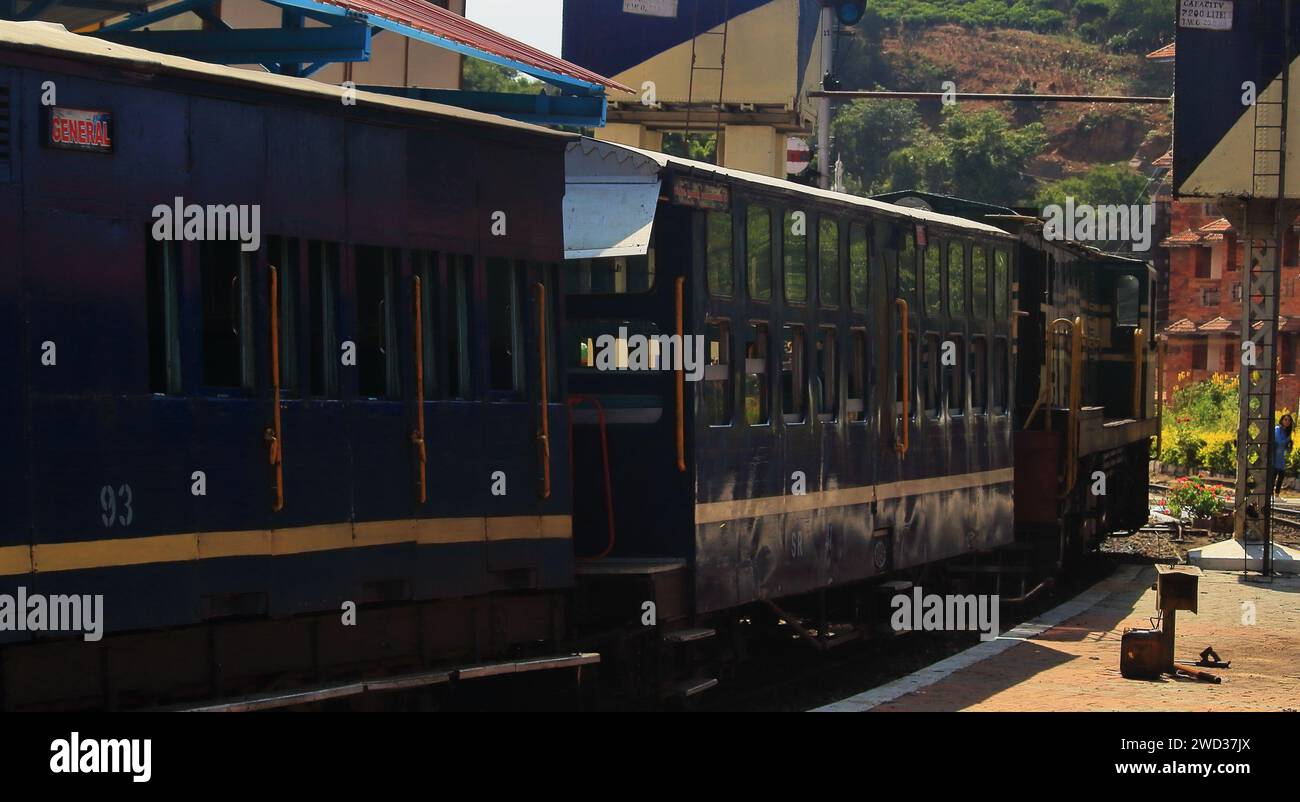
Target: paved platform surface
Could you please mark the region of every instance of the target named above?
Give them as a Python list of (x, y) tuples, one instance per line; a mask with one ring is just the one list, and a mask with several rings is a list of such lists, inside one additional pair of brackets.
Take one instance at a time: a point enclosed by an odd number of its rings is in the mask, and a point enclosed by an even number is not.
[(1125, 628), (1147, 628), (1156, 614), (1155, 569), (1148, 566), (1120, 566), (1112, 576), (1041, 617), (897, 681), (816, 710), (824, 712), (985, 710), (992, 711), (1259, 711), (1300, 710), (1300, 577), (1277, 577), (1268, 582), (1250, 581), (1235, 572), (1206, 571), (1199, 584), (1199, 613), (1178, 612), (1176, 658), (1194, 661), (1205, 646), (1212, 645), (1222, 659), (1231, 661), (1231, 668), (1214, 671), (1223, 677), (1222, 685), (1171, 677), (1150, 681), (1124, 679), (1119, 673), (1120, 639)]

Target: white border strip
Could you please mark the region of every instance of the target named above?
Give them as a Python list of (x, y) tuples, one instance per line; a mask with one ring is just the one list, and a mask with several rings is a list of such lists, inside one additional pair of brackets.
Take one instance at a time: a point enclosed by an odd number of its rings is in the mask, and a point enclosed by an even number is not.
[(1118, 568), (1114, 574), (1078, 596), (1050, 610), (1031, 621), (1020, 624), (994, 640), (981, 642), (970, 648), (902, 678), (834, 703), (815, 708), (811, 712), (863, 712), (929, 686), (957, 672), (1005, 651), (1023, 641), (1028, 640), (1088, 610), (1115, 592), (1117, 583), (1126, 583), (1134, 578), (1144, 566), (1126, 565)]

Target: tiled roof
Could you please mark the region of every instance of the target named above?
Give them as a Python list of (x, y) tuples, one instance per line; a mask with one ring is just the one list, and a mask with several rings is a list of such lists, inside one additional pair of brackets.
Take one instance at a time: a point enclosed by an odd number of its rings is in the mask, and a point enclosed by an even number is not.
[(1163, 247), (1184, 247), (1199, 244), (1206, 236), (1194, 230), (1189, 229), (1178, 234), (1166, 238), (1159, 244)]
[(1203, 332), (1227, 332), (1235, 323), (1221, 316), (1219, 316), (1197, 327), (1197, 330)]
[[(1288, 330), (1288, 323), (1293, 328), (1300, 325), (1300, 318), (1290, 318), (1282, 315), (1279, 319), (1278, 331)], [(1253, 329), (1257, 330), (1262, 327), (1262, 321), (1256, 321), (1252, 326)]]
[(1175, 43), (1172, 42), (1146, 55), (1147, 60), (1163, 62), (1173, 60), (1176, 54), (1175, 49)]
[(1173, 154), (1172, 149), (1152, 162), (1152, 167), (1172, 167), (1173, 161)]
[(1226, 217), (1222, 217), (1200, 227), (1198, 230), (1202, 232), (1222, 232), (1231, 231), (1233, 227)]
[(1176, 334), (1183, 333), (1196, 333), (1196, 326), (1189, 318), (1184, 318), (1168, 326), (1165, 330), (1168, 333), (1172, 333)]

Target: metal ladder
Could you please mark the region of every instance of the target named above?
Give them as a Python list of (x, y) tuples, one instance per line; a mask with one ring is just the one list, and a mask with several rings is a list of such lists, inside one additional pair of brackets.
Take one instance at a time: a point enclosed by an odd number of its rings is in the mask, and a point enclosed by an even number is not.
[[(697, 72), (716, 72), (718, 76), (718, 95), (714, 125), (715, 141), (715, 163), (720, 164), (722, 155), (722, 141), (721, 137), (726, 51), (729, 22), (729, 0), (722, 0), (723, 23), (720, 30), (711, 29), (704, 31), (699, 31), (699, 17), (700, 5), (705, 0), (696, 0), (693, 13), (691, 47), (691, 59), (685, 122), (685, 137), (689, 153), (689, 143), (692, 130), (692, 119), (695, 101), (694, 90)], [(698, 45), (700, 37), (721, 37), (719, 61), (718, 66), (700, 66), (698, 62)]]
[[(1255, 101), (1251, 198), (1245, 201), (1243, 236), (1245, 243), (1246, 289), (1243, 293), (1242, 338), (1254, 344), (1254, 365), (1243, 359), (1240, 368), (1240, 421), (1237, 441), (1238, 467), (1236, 486), (1236, 537), (1243, 543), (1263, 543), (1261, 573), (1268, 577), (1272, 572), (1271, 506), (1274, 415), (1276, 410), (1277, 354), (1277, 334), (1285, 226), (1289, 224), (1285, 194), (1286, 144), (1290, 65), (1289, 4), (1285, 4), (1288, 23), (1281, 28), (1283, 41), (1281, 54), (1282, 72), (1280, 82), (1272, 82)], [(1280, 97), (1275, 91), (1280, 83)]]

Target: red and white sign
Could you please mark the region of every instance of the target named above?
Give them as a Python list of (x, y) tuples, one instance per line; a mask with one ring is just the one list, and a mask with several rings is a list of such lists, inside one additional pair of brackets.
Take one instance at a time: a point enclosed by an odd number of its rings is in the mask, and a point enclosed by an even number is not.
[(105, 111), (53, 106), (48, 108), (47, 144), (53, 147), (100, 152), (111, 152), (113, 147), (112, 134), (112, 113)]
[(798, 137), (788, 137), (786, 144), (787, 149), (786, 160), (786, 174), (799, 175), (808, 168), (811, 158), (811, 153), (809, 145), (806, 140)]

